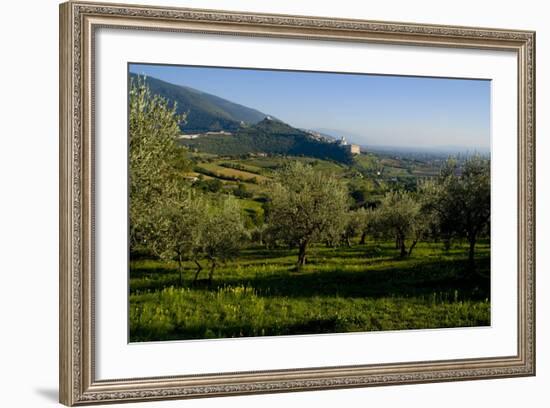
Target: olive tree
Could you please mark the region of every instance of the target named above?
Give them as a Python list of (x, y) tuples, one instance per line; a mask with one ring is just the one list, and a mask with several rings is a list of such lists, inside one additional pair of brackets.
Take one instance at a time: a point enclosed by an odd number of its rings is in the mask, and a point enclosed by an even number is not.
[(371, 211), (361, 207), (356, 210), (347, 212), (344, 217), (345, 224), (343, 232), (340, 238), (348, 247), (351, 247), (351, 240), (358, 235), (360, 235), (359, 245), (364, 245), (368, 230), (370, 219), (370, 215)]
[(396, 248), (399, 249), (401, 257), (410, 256), (415, 246), (425, 233), (427, 228), (426, 218), (422, 211), (420, 202), (416, 199), (412, 193), (405, 191), (391, 191), (386, 194), (376, 212), (377, 212), (375, 219), (376, 225), (375, 227), (380, 234), (394, 238), (396, 243)]
[(490, 222), (490, 161), (477, 156), (472, 156), (464, 161), (461, 167), (456, 161), (451, 159), (447, 161), (442, 170), (440, 175), (435, 181), (424, 183), (421, 190), (426, 199), (426, 207), (438, 217), (439, 230), (447, 237), (454, 236), (466, 238), (469, 244), (468, 261), (471, 268), (475, 270), (475, 246), (480, 236), (488, 231)]
[(292, 247), (298, 247), (297, 269), (301, 268), (306, 262), (307, 249), (312, 243), (324, 241), (330, 234), (334, 236), (335, 231), (343, 232), (345, 225), (345, 215), (348, 209), (347, 190), (343, 183), (333, 175), (315, 171), (313, 167), (297, 161), (290, 164), (278, 172), (276, 180), (271, 186), (268, 219), (272, 232), (277, 238)]
[(180, 133), (178, 125), (186, 117), (176, 115), (176, 106), (170, 107), (168, 103), (164, 98), (152, 94), (144, 79), (138, 77), (137, 81), (132, 81), (129, 93), (129, 199), (130, 239), (131, 247), (140, 246), (149, 246), (153, 238), (158, 236), (157, 228), (160, 215), (158, 209), (159, 204), (176, 190), (174, 171), (178, 158), (179, 149), (176, 143), (176, 138)]
[(357, 230), (360, 234), (360, 238), (359, 245), (365, 245), (366, 237), (371, 227), (374, 222), (374, 210), (370, 208), (368, 209), (364, 208), (360, 208), (355, 211), (355, 215), (353, 219)]
[(202, 256), (206, 258), (210, 265), (208, 280), (212, 281), (215, 270), (218, 265), (232, 259), (238, 255), (239, 250), (249, 235), (245, 223), (241, 208), (236, 199), (229, 197), (220, 197), (203, 206), (203, 213), (202, 222), (200, 226), (201, 231), (200, 240), (200, 244), (198, 250)]
[(202, 242), (203, 225), (205, 224), (205, 213), (206, 201), (203, 196), (189, 189), (181, 188), (178, 194), (174, 194), (164, 199), (160, 205), (155, 208), (154, 217), (155, 223), (155, 235), (151, 245), (157, 255), (166, 260), (175, 260), (178, 265), (180, 287), (183, 282), (184, 261), (194, 261), (197, 266), (197, 271), (195, 275), (195, 280), (202, 267), (198, 260)]

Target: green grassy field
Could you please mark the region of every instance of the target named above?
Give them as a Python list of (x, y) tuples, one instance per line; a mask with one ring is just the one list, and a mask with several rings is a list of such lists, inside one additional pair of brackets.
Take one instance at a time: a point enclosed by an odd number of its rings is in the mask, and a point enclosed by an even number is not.
[(204, 169), (214, 174), (221, 176), (229, 177), (245, 181), (253, 179), (256, 179), (257, 181), (261, 181), (265, 180), (265, 177), (254, 173), (249, 172), (231, 168), (224, 167), (220, 165), (213, 163), (202, 163), (198, 169)]
[(489, 243), (479, 244), (477, 251), (477, 274), (469, 276), (466, 272), (466, 246), (456, 245), (444, 252), (441, 244), (420, 242), (410, 258), (400, 259), (392, 243), (376, 243), (371, 241), (364, 245), (355, 245), (351, 247), (328, 248), (319, 246), (312, 248), (307, 265), (299, 272), (295, 271), (296, 251), (284, 249), (249, 248), (243, 251), (239, 258), (219, 268), (210, 284), (205, 280), (208, 271), (203, 270), (198, 282), (192, 283), (195, 270), (193, 263), (186, 264), (185, 281), (180, 287), (176, 264), (145, 259), (132, 261), (130, 267), (130, 337), (132, 342), (167, 340), (308, 334), (322, 333), (484, 326), (490, 324), (490, 287), (489, 280), (490, 254)]

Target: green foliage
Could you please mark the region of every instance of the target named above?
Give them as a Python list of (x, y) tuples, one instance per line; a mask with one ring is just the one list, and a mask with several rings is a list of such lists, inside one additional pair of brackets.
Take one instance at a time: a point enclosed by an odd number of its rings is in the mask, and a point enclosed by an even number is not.
[(379, 207), (376, 211), (377, 213), (373, 223), (374, 227), (382, 236), (395, 238), (396, 246), (400, 251), (400, 257), (410, 256), (414, 248), (420, 239), (426, 234), (427, 228), (427, 222), (425, 214), (421, 210), (421, 204), (412, 193), (404, 191), (393, 191), (386, 194)]
[(321, 159), (328, 159), (343, 163), (351, 164), (353, 160), (351, 154), (336, 144), (314, 140), (305, 132), (278, 121), (266, 119), (255, 125), (243, 128), (230, 135), (206, 135), (193, 139), (180, 141), (188, 147), (204, 152), (227, 156), (237, 156), (258, 153), (262, 153), (313, 157)]
[[(193, 260), (198, 263), (199, 256), (206, 257), (211, 266), (210, 277), (212, 277), (217, 264), (226, 261), (236, 255), (246, 233), (240, 208), (233, 199), (207, 199), (196, 191), (193, 191), (181, 176), (181, 171), (189, 167), (175, 142), (178, 132), (178, 122), (183, 119), (175, 114), (175, 107), (170, 109), (166, 101), (157, 95), (153, 96), (145, 82), (138, 77), (137, 83), (131, 82), (130, 97), (130, 233), (133, 248), (145, 247), (155, 254), (166, 260), (178, 260), (181, 286), (183, 262), (187, 260)], [(221, 183), (218, 179), (200, 181), (202, 188), (212, 193), (220, 192)]]
[(216, 178), (212, 178), (214, 179), (200, 179), (196, 181), (193, 183), (193, 187), (194, 187), (201, 190), (205, 192), (217, 193), (221, 191), (223, 187), (223, 183), (218, 179)]
[(288, 244), (299, 248), (298, 267), (304, 266), (306, 259), (307, 246), (342, 233), (345, 227), (345, 214), (348, 208), (347, 191), (341, 182), (334, 176), (317, 172), (310, 166), (295, 162), (280, 171), (270, 193), (270, 202), (268, 215), (272, 233), (275, 238)]
[(369, 192), (364, 185), (359, 185), (355, 184), (355, 185), (350, 184), (349, 187), (350, 192), (350, 196), (354, 201), (356, 207), (360, 207), (364, 205), (365, 205), (366, 201), (367, 201)]
[(194, 166), (193, 162), (189, 158), (187, 149), (182, 147), (178, 145), (175, 157), (173, 160), (173, 167), (175, 172), (180, 173), (184, 173), (191, 172)]
[(364, 208), (359, 210), (346, 212), (344, 217), (345, 227), (342, 236), (343, 242), (349, 247), (353, 246), (352, 245), (351, 239), (360, 233), (363, 227), (363, 217), (365, 212)]
[(424, 206), (430, 212), (437, 227), (438, 233), (448, 240), (452, 237), (462, 237), (467, 239), (469, 243), (469, 259), (472, 270), (474, 266), (474, 256), (475, 246), (480, 236), (486, 235), (489, 231), (490, 217), (490, 162), (477, 156), (465, 160), (461, 167), (455, 160), (448, 160), (443, 168), (439, 177), (434, 181), (427, 182), (422, 185), (421, 191), (425, 201)]
[(179, 282), (180, 286), (183, 282), (183, 261), (191, 259), (197, 260), (203, 240), (203, 226), (206, 222), (205, 217), (204, 210), (206, 203), (205, 199), (191, 190), (185, 188), (181, 188), (178, 194), (174, 194), (165, 198), (157, 208), (156, 227), (157, 234), (152, 241), (155, 251), (162, 259), (169, 260), (175, 259), (178, 263), (180, 278)]
[(352, 233), (351, 237), (357, 234), (360, 234), (360, 239), (359, 244), (364, 244), (368, 233), (375, 223), (374, 210), (372, 209), (360, 208), (354, 212), (349, 222), (353, 225), (349, 228)]
[(251, 198), (253, 195), (253, 193), (247, 190), (246, 185), (240, 182), (235, 190), (233, 190), (233, 194), (237, 197), (242, 198)]
[(205, 215), (200, 226), (200, 242), (198, 250), (207, 259), (210, 264), (210, 269), (209, 278), (211, 281), (217, 265), (235, 257), (244, 242), (248, 237), (249, 233), (245, 228), (241, 209), (236, 200), (230, 197), (221, 198), (216, 201), (204, 204), (202, 210)]
[(130, 237), (131, 247), (135, 249), (148, 245), (154, 237), (158, 236), (157, 226), (158, 218), (157, 205), (176, 190), (178, 182), (175, 173), (182, 163), (179, 148), (174, 141), (179, 133), (178, 124), (186, 118), (175, 114), (175, 107), (169, 108), (167, 100), (152, 94), (143, 80), (139, 78), (131, 82), (129, 96), (129, 161)]

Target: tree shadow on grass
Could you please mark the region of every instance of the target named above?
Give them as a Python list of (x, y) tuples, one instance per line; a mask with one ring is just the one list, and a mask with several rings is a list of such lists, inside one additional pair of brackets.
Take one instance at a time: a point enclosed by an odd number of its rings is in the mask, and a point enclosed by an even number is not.
[(160, 275), (172, 274), (177, 272), (175, 268), (161, 267), (157, 267), (153, 268), (147, 267), (132, 266), (130, 269), (130, 275), (131, 279), (149, 278)]
[(278, 258), (282, 258), (292, 256), (296, 256), (296, 250), (285, 248), (273, 248), (257, 247), (253, 247), (242, 251), (239, 255), (239, 260), (262, 260)]
[[(366, 258), (383, 256), (392, 259), (399, 255), (391, 245), (385, 245), (354, 245), (350, 247), (345, 246), (329, 247), (320, 247), (312, 248), (309, 256), (312, 260), (321, 259), (333, 259)], [(298, 250), (294, 248), (272, 248), (268, 249), (264, 247), (253, 247), (242, 251), (239, 256), (239, 261), (270, 260), (281, 258), (297, 258)], [(297, 259), (292, 259), (293, 263)]]
[(312, 271), (279, 273), (270, 275), (260, 275), (246, 279), (224, 279), (213, 283), (212, 290), (228, 286), (246, 286), (254, 289), (259, 296), (281, 296), (299, 298), (317, 296), (362, 297), (376, 298), (385, 297), (406, 297), (431, 296), (435, 293), (439, 297), (463, 300), (481, 300), (490, 299), (489, 258), (478, 259), (478, 271), (484, 273), (467, 275), (468, 265), (466, 260), (421, 262), (373, 268), (371, 263), (362, 271), (351, 271), (336, 267), (332, 270), (319, 272)]
[[(195, 271), (187, 269), (184, 274), (185, 286), (192, 290), (215, 291), (228, 286), (243, 286), (253, 289), (259, 296), (268, 297), (275, 296), (295, 298), (306, 298), (316, 296), (329, 296), (367, 298), (398, 297), (432, 297), (436, 295), (438, 299), (459, 300), (481, 300), (490, 299), (490, 256), (480, 256), (477, 260), (477, 273), (468, 273), (468, 264), (466, 259), (447, 260), (439, 258), (416, 259), (412, 258), (364, 258), (352, 263), (339, 264), (336, 255), (355, 257), (362, 251), (354, 248), (346, 249), (337, 253), (325, 253), (326, 258), (319, 255), (310, 257), (311, 261), (300, 273), (291, 271), (293, 263), (283, 262), (277, 264), (278, 269), (271, 274), (252, 273), (250, 277), (239, 277), (224, 275), (223, 270), (216, 275), (213, 282), (192, 282)], [(132, 282), (131, 293), (157, 291), (170, 286), (179, 287), (179, 274), (175, 269), (165, 268), (156, 269), (133, 267), (131, 271)], [(257, 250), (248, 254), (252, 258), (269, 254), (273, 257), (272, 249), (264, 253)], [(279, 255), (293, 253), (284, 248)]]
[(374, 331), (393, 330), (429, 329), (460, 327), (476, 327), (489, 325), (489, 321), (484, 317), (479, 320), (473, 318), (467, 322), (450, 321), (443, 319), (432, 318), (428, 321), (412, 321), (408, 322), (385, 320), (381, 316), (365, 314), (365, 315), (355, 317), (353, 321), (342, 320), (335, 316), (330, 316), (323, 318), (316, 318), (304, 319), (295, 323), (254, 325), (245, 323), (236, 324), (219, 321), (214, 322), (208, 321), (201, 325), (178, 326), (159, 331), (155, 330), (148, 330), (146, 326), (137, 328), (131, 331), (131, 342), (212, 339), (294, 335), (329, 334)]
[(324, 319), (314, 319), (308, 320), (294, 324), (279, 326), (268, 325), (259, 327), (248, 324), (229, 324), (219, 323), (181, 327), (176, 327), (171, 330), (153, 332), (144, 328), (134, 329), (131, 334), (130, 342), (184, 340), (209, 339), (254, 337), (263, 336), (298, 335), (344, 332), (347, 330), (341, 328), (336, 318), (331, 317)]

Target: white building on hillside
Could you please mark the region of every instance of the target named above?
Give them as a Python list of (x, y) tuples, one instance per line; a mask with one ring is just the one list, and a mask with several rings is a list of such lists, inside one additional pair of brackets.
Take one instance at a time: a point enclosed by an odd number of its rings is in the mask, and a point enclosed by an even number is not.
[(361, 153), (360, 148), (360, 146), (355, 144), (349, 144), (343, 135), (336, 143), (340, 146), (354, 155), (359, 154)]

